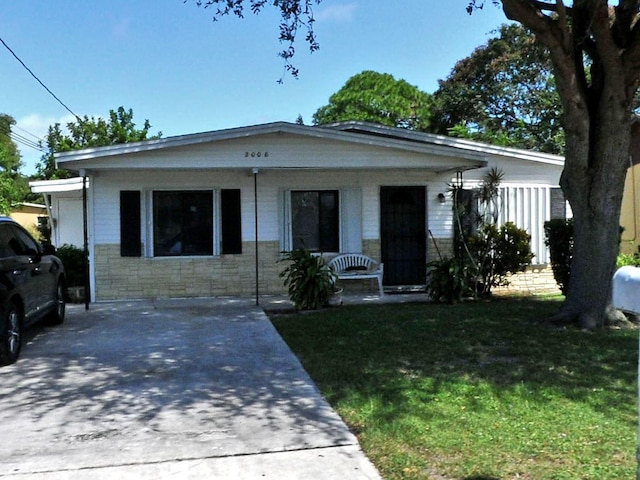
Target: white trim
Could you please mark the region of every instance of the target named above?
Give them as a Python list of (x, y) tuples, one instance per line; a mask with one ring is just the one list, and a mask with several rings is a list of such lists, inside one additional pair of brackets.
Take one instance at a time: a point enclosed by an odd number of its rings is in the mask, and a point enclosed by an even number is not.
[[(74, 191), (82, 190), (83, 187), (82, 182), (82, 177), (72, 177), (74, 178), (51, 180), (46, 180), (30, 181), (29, 184), (33, 193), (50, 193)], [(91, 183), (87, 180), (87, 189)]]

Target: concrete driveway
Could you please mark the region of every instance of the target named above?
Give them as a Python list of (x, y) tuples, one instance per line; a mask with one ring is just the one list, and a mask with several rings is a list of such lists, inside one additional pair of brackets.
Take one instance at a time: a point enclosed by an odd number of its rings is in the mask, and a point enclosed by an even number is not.
[(88, 313), (80, 305), (70, 305), (64, 326), (32, 329), (18, 363), (0, 369), (0, 479), (129, 479), (151, 478), (208, 479), (381, 479), (378, 473), (362, 453), (357, 442), (336, 413), (329, 407), (298, 361), (274, 329), (262, 310), (243, 300), (196, 299), (192, 300), (92, 304)]

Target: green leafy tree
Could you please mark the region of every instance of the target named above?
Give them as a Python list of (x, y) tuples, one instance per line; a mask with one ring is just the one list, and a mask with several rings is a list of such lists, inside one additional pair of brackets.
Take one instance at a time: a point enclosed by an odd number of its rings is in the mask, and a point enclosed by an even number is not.
[[(548, 52), (562, 109), (562, 124), (565, 134), (565, 165), (560, 184), (574, 214), (574, 255), (571, 267), (571, 281), (562, 307), (554, 320), (579, 323), (583, 328), (593, 328), (605, 324), (610, 296), (611, 280), (615, 267), (618, 250), (619, 222), (624, 183), (628, 165), (631, 123), (634, 100), (640, 81), (640, 23), (638, 19), (640, 0), (547, 0), (490, 0), (493, 4), (501, 6), (507, 18), (519, 23), (532, 32)], [(267, 5), (277, 8), (281, 14), (280, 39), (292, 47), (284, 51), (287, 63), (295, 52), (292, 48), (298, 29), (307, 29), (306, 40), (311, 50), (319, 48), (313, 30), (313, 7), (322, 0), (209, 0), (206, 4), (217, 7), (220, 15), (231, 14), (242, 16), (244, 5), (257, 14)], [(484, 6), (485, 0), (468, 0), (466, 9), (470, 13)]]
[(17, 203), (24, 201), (28, 192), (27, 180), (21, 175), (20, 170), (22, 166), (21, 157), (17, 146), (11, 137), (12, 126), (17, 122), (10, 115), (0, 114), (0, 214), (8, 215)]
[(72, 173), (56, 167), (54, 155), (60, 152), (147, 140), (161, 137), (161, 133), (150, 137), (149, 132), (151, 126), (148, 120), (144, 120), (143, 129), (138, 129), (133, 121), (133, 113), (132, 109), (127, 110), (121, 106), (116, 110), (110, 110), (108, 119), (84, 116), (66, 124), (66, 131), (57, 123), (49, 127), (46, 142), (47, 153), (42, 157), (41, 161), (37, 166), (36, 178), (43, 179), (53, 179), (68, 178)]
[(313, 116), (314, 125), (353, 120), (371, 122), (395, 127), (408, 128), (416, 130), (425, 130), (429, 128), (430, 118), (431, 96), (403, 80), (396, 80), (391, 74), (364, 71), (349, 78), (343, 87), (329, 98), (329, 104), (318, 109)]
[(557, 154), (562, 154), (564, 147), (564, 133), (560, 124), (561, 104), (555, 85), (550, 58), (546, 49), (528, 30), (517, 24), (500, 26), (499, 35), (477, 49), (468, 57), (459, 61), (445, 80), (440, 80), (438, 90), (433, 94), (432, 129), (437, 133), (462, 137), (484, 142)]

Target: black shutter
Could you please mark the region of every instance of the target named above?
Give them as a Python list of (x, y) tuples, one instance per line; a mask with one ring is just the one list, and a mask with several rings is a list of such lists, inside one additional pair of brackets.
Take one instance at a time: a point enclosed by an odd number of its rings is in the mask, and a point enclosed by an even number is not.
[(241, 254), (242, 252), (241, 212), (240, 189), (221, 189), (221, 220), (222, 254)]
[(141, 257), (141, 218), (140, 191), (120, 191), (120, 223), (121, 257)]

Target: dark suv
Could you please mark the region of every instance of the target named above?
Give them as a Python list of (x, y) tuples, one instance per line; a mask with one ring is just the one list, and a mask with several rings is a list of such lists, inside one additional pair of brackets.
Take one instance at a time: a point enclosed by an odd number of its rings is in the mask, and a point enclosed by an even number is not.
[(54, 254), (56, 249), (51, 246), (43, 246), (38, 242), (22, 227), (9, 217), (0, 217), (0, 365), (6, 365), (15, 362), (19, 355), (22, 343), (23, 329), (34, 322), (45, 319), (49, 324), (62, 324), (65, 313), (65, 274), (62, 262)]

